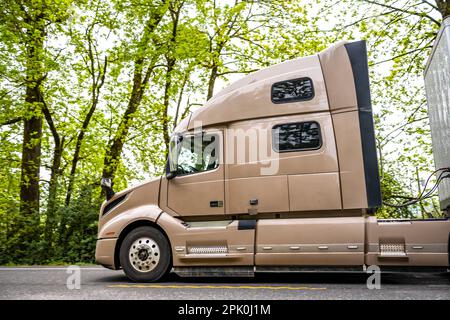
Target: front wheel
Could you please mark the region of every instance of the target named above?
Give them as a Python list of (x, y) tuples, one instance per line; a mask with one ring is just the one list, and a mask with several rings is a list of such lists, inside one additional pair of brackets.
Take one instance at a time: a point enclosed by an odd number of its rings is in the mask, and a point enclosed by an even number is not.
[(157, 229), (149, 226), (143, 226), (132, 230), (125, 238), (121, 246), (119, 255), (121, 265), (127, 277), (133, 281), (140, 282), (155, 282), (165, 275), (169, 269), (171, 260), (170, 253), (170, 246), (168, 241), (164, 235)]

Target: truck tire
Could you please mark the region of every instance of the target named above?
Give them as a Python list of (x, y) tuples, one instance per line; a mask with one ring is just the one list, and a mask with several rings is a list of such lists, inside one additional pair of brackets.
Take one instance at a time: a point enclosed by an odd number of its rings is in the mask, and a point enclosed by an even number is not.
[(165, 275), (169, 269), (171, 261), (171, 254), (169, 242), (163, 234), (156, 228), (147, 226), (143, 226), (133, 230), (126, 236), (121, 245), (119, 256), (121, 265), (127, 277), (131, 280), (137, 282), (155, 282)]

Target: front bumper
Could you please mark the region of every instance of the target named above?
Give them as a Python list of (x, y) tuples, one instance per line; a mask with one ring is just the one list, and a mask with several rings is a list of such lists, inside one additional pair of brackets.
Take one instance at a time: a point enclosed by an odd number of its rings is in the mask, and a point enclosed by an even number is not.
[(105, 239), (98, 239), (96, 243), (96, 249), (95, 258), (97, 263), (107, 268), (115, 270), (119, 266), (116, 266), (115, 261), (115, 251), (116, 245), (118, 238), (107, 238)]

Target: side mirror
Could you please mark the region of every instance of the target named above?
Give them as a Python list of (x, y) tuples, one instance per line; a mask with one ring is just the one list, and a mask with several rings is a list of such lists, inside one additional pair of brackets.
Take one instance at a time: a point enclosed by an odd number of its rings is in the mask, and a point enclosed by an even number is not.
[(171, 171), (167, 173), (166, 176), (167, 179), (170, 180), (176, 177), (177, 175), (177, 171)]
[(101, 185), (103, 190), (105, 190), (106, 194), (106, 199), (109, 200), (113, 197), (115, 193), (114, 192), (112, 188), (112, 182), (111, 178), (102, 178), (101, 181)]
[(180, 144), (183, 140), (183, 136), (179, 134), (176, 134), (171, 140), (168, 156), (166, 164), (166, 179), (170, 180), (174, 178), (178, 175), (177, 165), (177, 161), (173, 162), (171, 160), (172, 157), (177, 158), (180, 147)]

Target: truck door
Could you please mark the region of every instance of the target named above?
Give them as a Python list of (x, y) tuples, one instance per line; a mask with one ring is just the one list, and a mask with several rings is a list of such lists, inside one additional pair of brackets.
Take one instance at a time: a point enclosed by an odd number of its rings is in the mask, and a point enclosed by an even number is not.
[(222, 159), (223, 157), (222, 153), (223, 137), (222, 131), (213, 131), (196, 134), (187, 134), (182, 137), (177, 153), (177, 175), (172, 179), (168, 181), (168, 207), (181, 216), (186, 216), (219, 215), (224, 214), (224, 167)]

